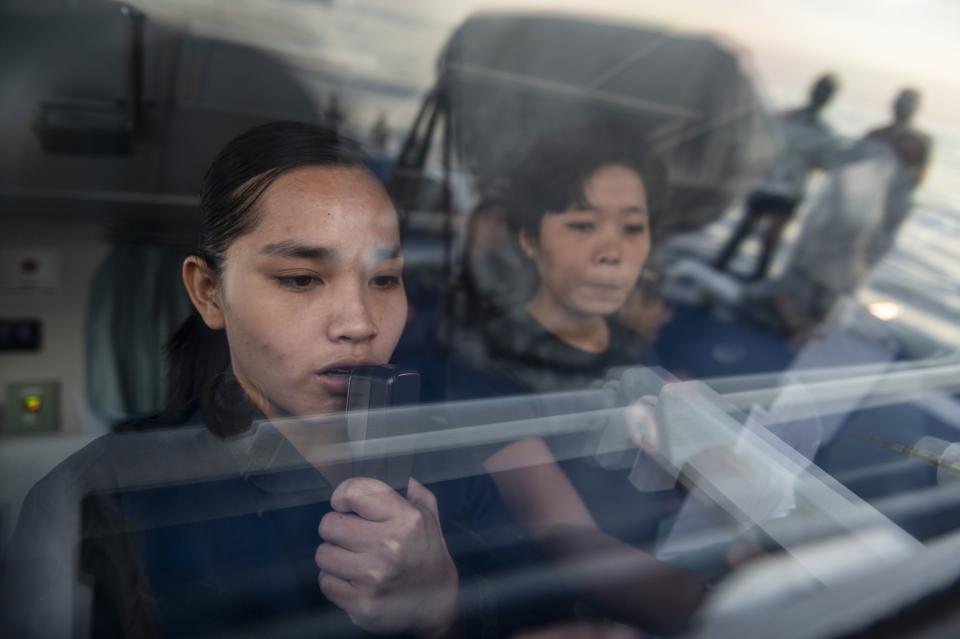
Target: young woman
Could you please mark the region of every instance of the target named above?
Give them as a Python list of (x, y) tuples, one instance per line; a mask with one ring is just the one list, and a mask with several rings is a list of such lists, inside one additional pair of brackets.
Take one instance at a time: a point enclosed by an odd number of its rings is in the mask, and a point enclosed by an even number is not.
[[(348, 372), (353, 366), (388, 363), (407, 316), (397, 213), (357, 145), (334, 132), (306, 124), (276, 123), (255, 128), (227, 144), (203, 179), (198, 250), (183, 263), (183, 280), (197, 313), (173, 340), (173, 401), (162, 420), (131, 426), (132, 434), (103, 437), (59, 466), (30, 493), (4, 565), (4, 602), (18, 636), (65, 636), (77, 621), (75, 606), (91, 600), (89, 632), (95, 636), (164, 636), (260, 634), (267, 636), (338, 636), (363, 631), (433, 637), (457, 631), (459, 573), (443, 537), (447, 526), (468, 527), (481, 516), (470, 480), (441, 484), (431, 491), (412, 478), (404, 496), (371, 478), (351, 477), (349, 460), (331, 460), (328, 450), (347, 439), (344, 419), (307, 423), (300, 416), (335, 415), (344, 411)], [(184, 423), (200, 424), (198, 428), (156, 429)]]
[[(659, 212), (666, 179), (664, 167), (638, 144), (632, 144), (614, 131), (586, 129), (549, 138), (536, 147), (513, 178), (505, 203), (508, 219), (539, 280), (535, 292), (524, 306), (488, 324), (479, 337), (482, 349), (475, 343), (463, 346), (464, 360), (453, 367), (450, 397), (459, 398), (530, 392), (543, 393), (586, 389), (613, 368), (654, 364), (649, 345), (636, 333), (621, 326), (614, 318), (632, 294), (650, 250), (654, 212)], [(614, 560), (635, 576), (589, 592), (591, 602), (619, 618), (648, 627), (673, 627), (684, 624), (703, 598), (702, 580), (693, 574), (659, 562), (635, 549), (649, 547), (656, 536), (658, 523), (679, 503), (679, 493), (641, 494), (627, 480), (628, 471), (608, 471), (584, 458), (556, 461), (553, 439), (530, 438), (489, 450), (484, 462), (509, 509), (529, 528), (545, 550), (559, 562)]]

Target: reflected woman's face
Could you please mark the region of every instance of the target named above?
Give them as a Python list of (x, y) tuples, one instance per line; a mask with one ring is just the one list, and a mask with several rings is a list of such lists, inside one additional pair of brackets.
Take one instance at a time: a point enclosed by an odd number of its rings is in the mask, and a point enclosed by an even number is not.
[(347, 379), (341, 369), (361, 363), (387, 363), (406, 323), (407, 303), (403, 286), (397, 214), (381, 186), (365, 169), (311, 167), (298, 169), (280, 176), (258, 201), (259, 220), (253, 231), (236, 239), (226, 252), (219, 294), (234, 373), (260, 408), (270, 417), (316, 414), (344, 410)]
[(628, 298), (639, 276), (650, 249), (649, 217), (645, 185), (639, 175), (632, 169), (619, 165), (606, 165), (594, 172), (584, 185), (586, 206), (543, 215), (537, 241), (522, 236), (521, 241), (534, 257), (540, 282), (535, 298), (541, 308), (571, 319), (609, 315), (618, 311)]

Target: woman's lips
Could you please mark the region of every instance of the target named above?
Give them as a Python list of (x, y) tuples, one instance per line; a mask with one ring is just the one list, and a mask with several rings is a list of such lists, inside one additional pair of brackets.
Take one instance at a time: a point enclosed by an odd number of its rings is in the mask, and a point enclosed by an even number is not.
[(616, 283), (598, 282), (583, 282), (582, 285), (585, 289), (596, 295), (605, 296), (615, 296), (621, 294), (624, 287), (621, 285)]
[(314, 375), (326, 392), (332, 395), (346, 395), (349, 381), (349, 376), (345, 374), (318, 373)]
[(355, 359), (351, 358), (334, 362), (326, 367), (315, 372), (315, 377), (327, 393), (333, 395), (346, 395), (348, 389), (350, 373), (355, 368), (359, 366), (367, 366), (373, 363), (368, 358), (361, 358)]

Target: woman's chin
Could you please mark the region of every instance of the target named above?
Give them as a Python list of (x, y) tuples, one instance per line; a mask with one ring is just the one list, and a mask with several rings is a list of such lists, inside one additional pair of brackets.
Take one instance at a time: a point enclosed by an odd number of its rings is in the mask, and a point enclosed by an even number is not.
[(329, 396), (322, 399), (308, 402), (290, 403), (282, 409), (278, 409), (265, 413), (267, 417), (273, 419), (320, 419), (343, 414), (346, 408), (346, 396)]
[(346, 408), (346, 396), (342, 395), (326, 397), (323, 402), (320, 402), (305, 408), (310, 411), (309, 416), (316, 417), (322, 417), (343, 414)]
[(578, 305), (578, 310), (580, 314), (586, 317), (606, 317), (617, 313), (623, 305), (612, 301), (600, 301), (592, 300)]

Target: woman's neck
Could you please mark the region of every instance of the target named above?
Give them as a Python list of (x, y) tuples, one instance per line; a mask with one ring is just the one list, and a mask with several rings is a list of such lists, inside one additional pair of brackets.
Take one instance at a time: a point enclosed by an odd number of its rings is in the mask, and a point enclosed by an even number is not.
[(318, 471), (334, 488), (352, 475), (352, 465), (350, 461), (332, 463), (325, 459), (325, 452), (329, 446), (346, 442), (348, 438), (345, 420), (322, 420), (318, 423), (309, 423), (294, 419), (282, 419), (273, 422), (279, 433), (290, 442), (300, 455)]
[(579, 314), (557, 303), (550, 294), (541, 287), (526, 307), (527, 312), (546, 329), (560, 340), (576, 349), (592, 353), (602, 353), (608, 349), (610, 339), (609, 326), (602, 316)]
[(348, 461), (337, 463), (331, 463), (325, 459), (325, 452), (329, 446), (346, 442), (348, 438), (347, 428), (345, 419), (323, 419), (318, 422), (300, 420), (282, 412), (269, 402), (264, 394), (238, 371), (234, 371), (237, 380), (247, 397), (265, 417), (271, 421), (277, 430), (297, 451), (310, 464), (335, 488), (342, 481), (352, 475), (352, 463)]

